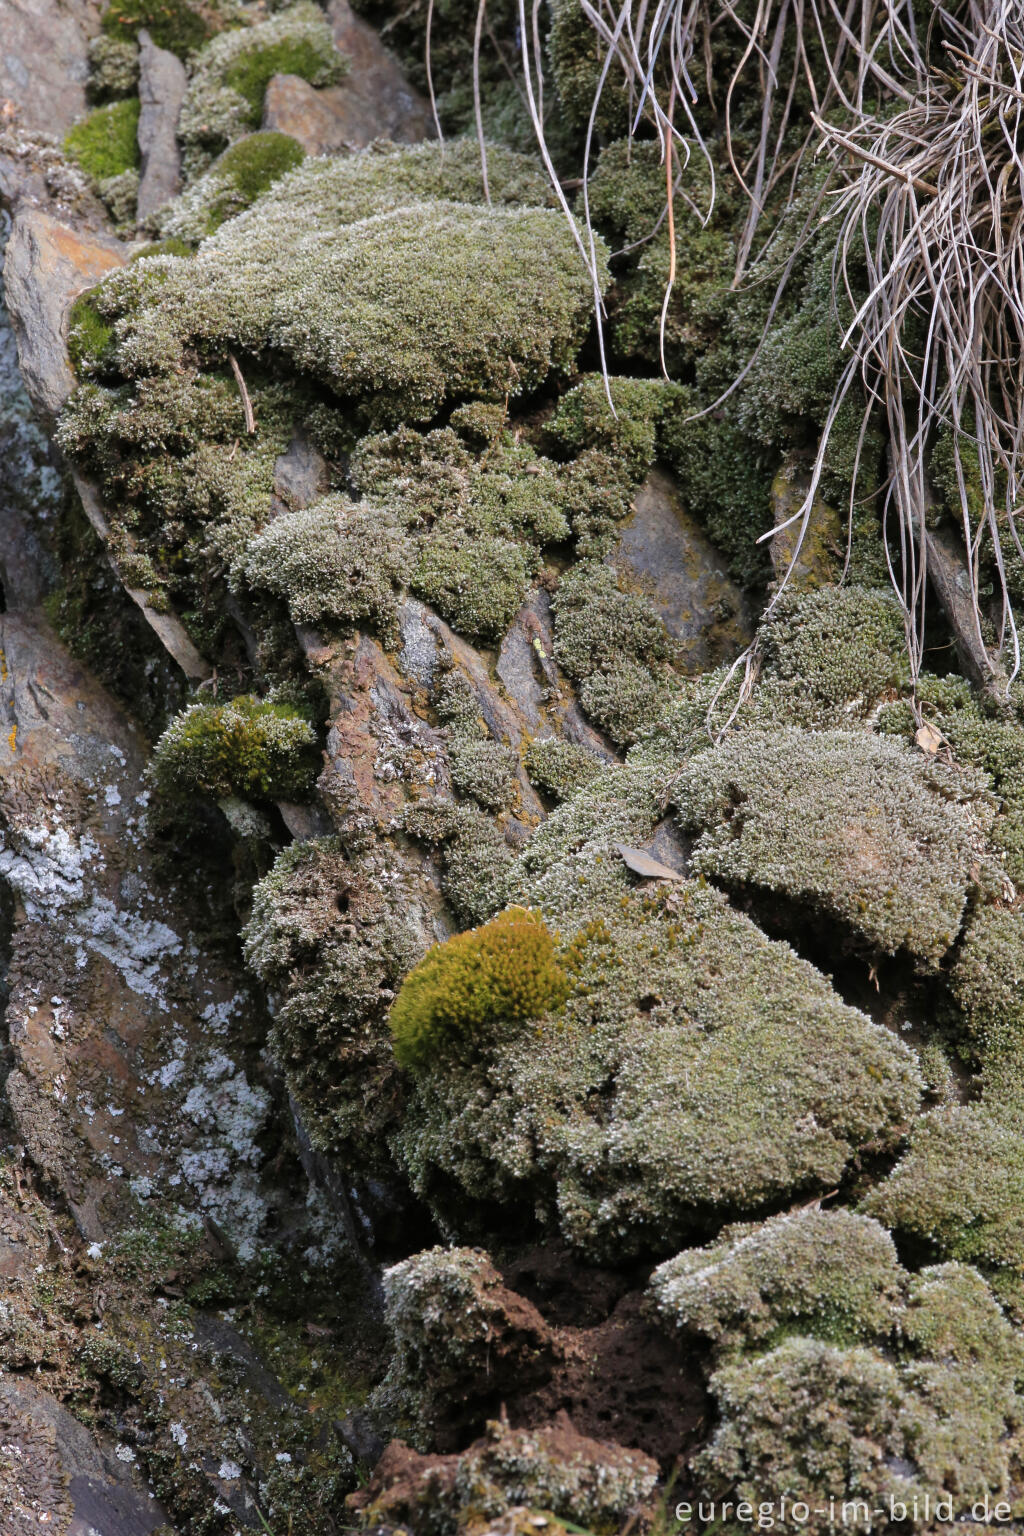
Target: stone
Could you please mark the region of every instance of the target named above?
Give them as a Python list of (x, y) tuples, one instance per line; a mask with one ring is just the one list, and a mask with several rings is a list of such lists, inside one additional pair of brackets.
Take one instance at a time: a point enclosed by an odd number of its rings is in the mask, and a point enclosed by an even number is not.
[(751, 615), (745, 595), (726, 573), (724, 561), (695, 520), (683, 509), (674, 483), (669, 475), (657, 469), (651, 472), (636, 496), (634, 510), (621, 526), (620, 540), (608, 558), (626, 584), (644, 593), (652, 601), (670, 635), (679, 643), (682, 665), (686, 671), (704, 670), (736, 655), (752, 637)]
[(35, 409), (47, 417), (55, 417), (74, 388), (75, 380), (66, 349), (65, 330), (68, 312), (75, 297), (98, 281), (106, 272), (125, 263), (124, 246), (111, 236), (78, 231), (39, 209), (23, 208), (16, 213), (5, 257), (4, 276), (6, 300), (17, 344), (20, 372)]
[(330, 488), (330, 474), (326, 461), (306, 436), (297, 429), (287, 449), (275, 460), (273, 489), (275, 513), (305, 508), (326, 495)]
[(138, 141), (141, 157), (141, 172), (137, 203), (137, 217), (140, 224), (179, 192), (181, 185), (181, 159), (176, 134), (177, 124), (187, 87), (187, 77), (184, 65), (174, 54), (155, 45), (146, 30), (139, 32), (140, 54), (139, 92), (141, 105), (138, 129)]
[(810, 488), (810, 473), (796, 456), (791, 456), (783, 465), (772, 484), (772, 506), (776, 531), (770, 541), (769, 550), (775, 577), (780, 582), (787, 578), (787, 590), (806, 591), (837, 580), (840, 574), (845, 546), (845, 530), (839, 512), (824, 502), (820, 495), (815, 497), (804, 525), (803, 518), (790, 522), (803, 506)]
[(91, 0), (0, 0), (0, 105), (4, 98), (18, 106), (23, 127), (62, 136), (87, 109), (85, 87), (88, 75), (88, 42), (98, 29), (100, 6)]

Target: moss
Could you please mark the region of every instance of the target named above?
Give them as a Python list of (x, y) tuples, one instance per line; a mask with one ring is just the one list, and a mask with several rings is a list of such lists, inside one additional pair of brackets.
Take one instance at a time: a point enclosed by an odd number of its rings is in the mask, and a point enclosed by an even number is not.
[(559, 1008), (569, 989), (568, 977), (556, 961), (552, 936), (540, 916), (515, 906), (483, 926), (457, 936), (431, 950), (405, 980), (391, 1010), (390, 1022), (396, 1058), (405, 1068), (418, 1069), (440, 1058), (472, 1059), (484, 1053), (506, 1031)]
[(389, 1267), (382, 1276), (385, 1319), (394, 1347), (387, 1375), (370, 1399), (375, 1416), (424, 1451), (434, 1447), (443, 1425), (456, 1421), (461, 1429), (479, 1423), (484, 1405), (493, 1400), (494, 1391), (522, 1385), (522, 1377), (541, 1376), (551, 1348), (542, 1319), (517, 1297), (518, 1311), (509, 1314), (510, 1295), (486, 1253), (478, 1249), (433, 1247)]
[(273, 75), (280, 73), (297, 74), (315, 86), (331, 85), (343, 77), (348, 63), (336, 50), (330, 25), (318, 7), (307, 0), (302, 1), (250, 27), (225, 31), (210, 39), (192, 60), (192, 73), (179, 121), (179, 134), (185, 145), (185, 166), (193, 176), (209, 158), (250, 129), (259, 126), (265, 89)]
[(136, 94), (139, 76), (139, 49), (134, 40), (122, 39), (102, 32), (90, 41), (88, 50), (89, 64), (88, 94), (91, 100), (101, 103)]
[(173, 237), (146, 243), (131, 253), (130, 261), (135, 262), (149, 257), (162, 256), (171, 256), (188, 258), (192, 253), (191, 247), (186, 241)]
[(155, 43), (183, 58), (205, 42), (210, 32), (210, 25), (199, 6), (193, 7), (184, 0), (111, 0), (103, 14), (102, 27), (106, 37), (127, 42), (134, 40), (140, 30), (146, 29)]
[(474, 640), (493, 643), (502, 637), (526, 597), (529, 569), (525, 552), (519, 544), (496, 536), (464, 536), (456, 543), (442, 535), (422, 541), (410, 573), (410, 585), (415, 592), (431, 604), (458, 632)]
[(462, 926), (471, 926), (484, 922), (506, 904), (514, 856), (491, 818), (473, 808), (463, 807), (456, 833), (444, 850), (445, 871), (442, 881), (443, 892)]
[(308, 791), (315, 769), (315, 736), (306, 717), (288, 705), (243, 695), (225, 704), (192, 704), (172, 721), (154, 748), (152, 771), (155, 784), (166, 794), (293, 799)]
[(400, 1108), (386, 1014), (402, 977), (415, 964), (431, 939), (421, 927), (415, 891), (400, 867), (379, 857), (357, 869), (334, 838), (318, 838), (286, 848), (253, 893), (252, 915), (242, 934), (246, 961), (267, 988), (274, 1003), (273, 1044), (315, 1145), (330, 1152), (353, 1170), (383, 1172), (390, 1166), (383, 1138)]
[(710, 1381), (723, 1419), (706, 1448), (696, 1459), (695, 1471), (705, 1498), (727, 1495), (776, 1508), (784, 1494), (791, 1510), (798, 1500), (809, 1506), (806, 1520), (798, 1515), (791, 1528), (824, 1534), (830, 1530), (829, 1502), (864, 1501), (844, 1514), (844, 1526), (863, 1531), (877, 1528), (876, 1507), (886, 1516), (890, 1499), (913, 1507), (913, 1500), (948, 1498), (961, 1509), (975, 1500), (1005, 1496), (1015, 1456), (1010, 1430), (1022, 1407), (1006, 1380), (981, 1369), (967, 1370), (932, 1361), (901, 1370), (877, 1351), (863, 1348), (839, 1349), (812, 1339), (792, 1339), (768, 1354), (723, 1366)]
[(581, 684), (580, 699), (588, 714), (620, 744), (634, 740), (643, 726), (655, 716), (664, 695), (664, 673), (654, 667), (671, 655), (671, 644), (662, 620), (646, 597), (623, 590), (616, 572), (608, 566), (586, 563), (576, 566), (561, 582), (554, 599), (554, 646), (556, 658), (569, 676)]
[(708, 1247), (687, 1251), (657, 1268), (649, 1285), (659, 1314), (669, 1325), (701, 1335), (720, 1353), (771, 1346), (790, 1334), (803, 1333), (838, 1344), (886, 1343), (896, 1326), (904, 1278), (891, 1237), (875, 1221), (848, 1212), (808, 1210), (770, 1219), (762, 1224), (729, 1227)]
[(859, 1147), (894, 1147), (919, 1098), (914, 1058), (891, 1035), (841, 1003), (820, 973), (765, 936), (714, 892), (689, 881), (651, 895), (634, 891), (615, 844), (646, 845), (659, 819), (659, 773), (618, 767), (602, 775), (540, 826), (518, 862), (508, 899), (539, 907), (566, 935), (561, 961), (576, 980), (563, 1015), (496, 1044), (485, 1066), (447, 1062), (423, 1069), (394, 1144), (419, 1191), (457, 1234), (476, 1201), (505, 1201), (509, 1210), (532, 1211), (590, 1256), (674, 1251), (706, 1220), (751, 1213), (804, 1189), (833, 1188)]
[(96, 108), (68, 132), (64, 144), (66, 153), (97, 181), (119, 176), (124, 172), (138, 169), (141, 160), (137, 139), (140, 104), (136, 97)]
[(364, 620), (387, 633), (393, 632), (396, 616), (394, 583), (402, 573), (402, 545), (388, 519), (373, 508), (354, 505), (341, 496), (331, 496), (306, 509), (279, 516), (250, 544), (240, 568), (248, 585), (284, 597), (294, 623), (322, 623), (345, 628)]
[[(428, 418), (449, 395), (519, 394), (570, 365), (588, 324), (591, 296), (564, 218), (545, 210), (479, 210), (455, 204), (422, 204), (339, 226), (334, 208), (323, 205), (308, 219), (298, 203), (283, 224), (275, 214), (273, 195), (304, 172), (300, 166), (247, 211), (223, 225), (190, 262), (149, 264), (143, 286), (139, 267), (125, 269), (104, 284), (111, 306), (122, 313), (119, 365), (128, 373), (175, 369), (190, 344), (221, 358), (228, 348), (258, 351), (275, 347), (298, 371), (311, 375), (343, 398), (360, 402), (369, 422)], [(330, 193), (330, 178), (321, 177), (321, 192)]]
[(772, 710), (792, 723), (817, 726), (844, 723), (869, 716), (881, 702), (908, 688), (910, 682), (903, 614), (891, 591), (856, 586), (825, 587), (810, 593), (783, 595), (760, 627), (759, 644), (763, 657), (764, 689)]
[(971, 1105), (937, 1109), (915, 1122), (908, 1149), (890, 1176), (866, 1195), (862, 1208), (903, 1236), (919, 1242), (938, 1257), (974, 1262), (985, 1269), (1017, 1271), (1024, 1262), (1024, 1148), (1021, 1143), (1019, 1113), (1003, 1121), (985, 1106)]
[(458, 793), (472, 798), (485, 810), (496, 812), (506, 809), (513, 803), (517, 790), (518, 756), (513, 750), (496, 741), (478, 737), (457, 737), (449, 743), (448, 753), (453, 786)]
[(568, 1447), (558, 1425), (530, 1429), (513, 1429), (506, 1421), (489, 1423), (484, 1443), (470, 1448), (459, 1460), (456, 1476), (456, 1498), (463, 1508), (481, 1511), (493, 1520), (513, 1508), (543, 1509), (596, 1536), (614, 1536), (639, 1515), (654, 1491), (658, 1476), (656, 1463), (642, 1453), (613, 1444), (578, 1439)]
[(98, 312), (88, 293), (83, 293), (74, 302), (68, 315), (68, 355), (77, 374), (82, 376), (101, 370), (105, 359), (109, 358), (113, 339), (113, 329)]
[(591, 752), (573, 742), (550, 738), (532, 741), (527, 748), (524, 759), (526, 770), (534, 786), (557, 801), (570, 798), (593, 780), (602, 769), (602, 761)]
[(124, 171), (117, 175), (104, 178), (98, 183), (98, 190), (116, 228), (123, 233), (133, 233), (136, 220), (137, 200), (140, 180), (138, 171), (133, 168)]
[(1024, 912), (987, 907), (979, 910), (969, 922), (950, 977), (951, 992), (964, 1015), (969, 1033), (977, 1048), (987, 1056), (1020, 1050), (1024, 1045)]
[(695, 392), (679, 389), (665, 413), (659, 432), (659, 445), (662, 456), (675, 472), (683, 505), (702, 524), (711, 540), (727, 559), (732, 576), (749, 587), (765, 583), (770, 571), (768, 546), (757, 541), (774, 524), (771, 493), (774, 459), (751, 445), (749, 439), (720, 412), (699, 415), (700, 401)]
[(286, 134), (275, 132), (254, 132), (230, 145), (203, 176), (190, 186), (161, 219), (162, 251), (168, 254), (190, 254), (190, 249), (226, 221), (250, 206), (278, 180), (302, 162), (306, 154), (297, 140)]
[(642, 480), (655, 461), (658, 449), (658, 428), (670, 403), (681, 395), (678, 387), (655, 380), (613, 377), (607, 381), (614, 412), (608, 402), (604, 377), (590, 374), (561, 398), (548, 429), (558, 442), (576, 454), (587, 448), (596, 448), (625, 461), (634, 480)]
[(905, 948), (923, 967), (935, 967), (950, 947), (959, 929), (975, 862), (984, 853), (984, 837), (993, 815), (983, 778), (968, 770), (960, 773), (910, 753), (900, 745), (859, 732), (803, 732), (792, 728), (773, 732), (747, 731), (685, 763), (671, 791), (683, 827), (697, 833), (692, 868), (733, 888), (759, 888), (807, 905), (821, 917), (840, 920), (869, 947), (890, 954)]

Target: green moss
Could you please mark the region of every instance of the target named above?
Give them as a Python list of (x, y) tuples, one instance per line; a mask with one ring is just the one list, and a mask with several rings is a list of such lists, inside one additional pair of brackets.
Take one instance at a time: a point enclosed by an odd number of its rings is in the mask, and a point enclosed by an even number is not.
[(905, 1236), (921, 1242), (938, 1257), (971, 1261), (987, 1269), (1019, 1270), (1024, 1261), (1024, 1149), (1021, 1142), (1019, 1112), (1004, 1121), (985, 1106), (945, 1107), (922, 1117), (913, 1128), (909, 1148), (888, 1179), (866, 1195), (862, 1208)]
[(64, 142), (65, 152), (97, 181), (118, 176), (124, 172), (137, 169), (141, 161), (137, 138), (140, 104), (137, 97), (96, 108), (69, 131)]
[(161, 792), (178, 795), (242, 796), (258, 798), (295, 798), (308, 790), (315, 770), (315, 735), (306, 717), (288, 705), (243, 695), (225, 704), (193, 704), (175, 718), (155, 746), (151, 767), (154, 780)]
[(660, 1315), (669, 1325), (701, 1335), (719, 1352), (771, 1346), (792, 1333), (807, 1333), (838, 1344), (886, 1343), (896, 1326), (904, 1278), (891, 1237), (876, 1222), (848, 1212), (808, 1210), (770, 1219), (762, 1224), (729, 1227), (708, 1247), (688, 1251), (660, 1266), (651, 1278), (651, 1291)]
[(267, 988), (274, 1002), (274, 1047), (315, 1144), (357, 1171), (383, 1173), (390, 1167), (384, 1139), (401, 1107), (386, 1015), (402, 977), (420, 957), (431, 939), (424, 930), (413, 878), (396, 863), (379, 862), (375, 871), (353, 865), (334, 838), (318, 838), (286, 848), (253, 893), (252, 915), (242, 935), (247, 962)]
[(76, 373), (81, 376), (103, 369), (104, 359), (109, 358), (113, 339), (113, 329), (98, 312), (88, 293), (83, 293), (74, 302), (68, 315), (68, 354)]
[(875, 1529), (874, 1507), (887, 1508), (890, 1497), (913, 1508), (913, 1500), (949, 1498), (961, 1509), (975, 1500), (1005, 1494), (1017, 1461), (1010, 1427), (1017, 1419), (1022, 1405), (1003, 1375), (930, 1361), (902, 1369), (876, 1351), (863, 1348), (840, 1349), (811, 1339), (792, 1339), (767, 1355), (723, 1366), (710, 1381), (722, 1419), (707, 1447), (696, 1459), (694, 1468), (705, 1498), (729, 1496), (777, 1508), (780, 1498), (807, 1503), (809, 1514), (798, 1528), (823, 1536), (833, 1527), (829, 1519), (830, 1499), (838, 1506), (861, 1499), (843, 1519), (850, 1530)]
[(560, 801), (570, 798), (593, 780), (602, 769), (603, 763), (591, 752), (573, 742), (550, 738), (532, 741), (527, 748), (524, 759), (526, 770), (534, 786), (554, 799)]
[(431, 950), (405, 980), (393, 1006), (390, 1019), (396, 1058), (405, 1068), (418, 1069), (437, 1059), (476, 1057), (485, 1052), (502, 1033), (559, 1008), (569, 989), (568, 977), (556, 961), (552, 936), (540, 916), (515, 906), (482, 927), (460, 934)]
[(264, 93), (271, 77), (278, 73), (298, 74), (315, 86), (327, 86), (343, 78), (348, 62), (335, 48), (331, 26), (319, 8), (307, 0), (301, 1), (251, 26), (225, 31), (210, 39), (192, 60), (191, 77), (177, 128), (185, 147), (184, 159), (187, 172), (194, 177), (221, 149), (260, 123)]
[(951, 992), (964, 1014), (969, 1034), (985, 1057), (1024, 1049), (1024, 912), (986, 907), (974, 914), (968, 925), (950, 977)]
[[(443, 203), (422, 204), (340, 227), (326, 205), (308, 219), (298, 203), (283, 222), (273, 214), (274, 186), (254, 207), (225, 224), (188, 263), (164, 263), (141, 284), (131, 266), (105, 285), (110, 304), (124, 314), (118, 362), (127, 373), (174, 370), (191, 344), (220, 358), (228, 348), (261, 352), (269, 347), (343, 397), (361, 403), (369, 422), (429, 418), (449, 395), (518, 394), (541, 383), (551, 371), (569, 367), (589, 321), (590, 293), (570, 235), (561, 216), (542, 210), (483, 210)], [(291, 185), (303, 166), (276, 185)]]
[(817, 726), (843, 723), (870, 715), (882, 701), (908, 689), (910, 682), (903, 615), (891, 591), (856, 586), (823, 588), (807, 593), (782, 596), (759, 630), (759, 644), (764, 660), (764, 690), (769, 708), (792, 723)]
[(146, 243), (132, 253), (130, 260), (134, 262), (150, 257), (161, 256), (171, 256), (187, 258), (192, 254), (192, 248), (185, 240), (173, 237)]
[(202, 45), (210, 34), (210, 24), (198, 6), (194, 8), (183, 0), (110, 0), (102, 19), (102, 30), (108, 37), (125, 41), (134, 40), (140, 30), (146, 29), (157, 46), (167, 49), (182, 58)]
[(647, 597), (622, 590), (615, 570), (605, 565), (581, 563), (562, 579), (553, 603), (555, 617), (554, 644), (556, 658), (569, 676), (581, 684), (580, 699), (588, 714), (620, 744), (635, 740), (643, 726), (655, 718), (665, 693), (664, 669), (656, 665), (671, 656), (671, 644), (663, 623)]
[(303, 161), (305, 153), (300, 144), (288, 134), (274, 132), (254, 132), (230, 145), (203, 176), (193, 183), (169, 208), (160, 223), (162, 233), (169, 237), (161, 243), (168, 254), (191, 254), (191, 248), (229, 219), (251, 206), (273, 184)]
[(625, 461), (633, 478), (641, 480), (654, 463), (658, 447), (658, 428), (670, 404), (680, 396), (679, 387), (657, 380), (611, 377), (608, 382), (614, 414), (607, 398), (605, 380), (601, 375), (590, 375), (561, 398), (549, 430), (561, 445), (576, 453), (588, 448), (596, 448)]
[(960, 925), (975, 863), (984, 854), (984, 833), (993, 816), (984, 778), (967, 769), (961, 773), (915, 755), (898, 744), (858, 732), (805, 732), (790, 728), (771, 732), (748, 730), (687, 761), (673, 785), (672, 796), (684, 828), (697, 833), (692, 868), (733, 888), (763, 889), (808, 905), (821, 916), (841, 921), (872, 948), (890, 954), (905, 948), (923, 967), (935, 967), (952, 944)]
[(422, 541), (410, 573), (410, 587), (428, 602), (461, 634), (484, 643), (500, 640), (523, 602), (527, 591), (529, 568), (526, 554), (520, 545), (502, 537), (464, 535), (455, 543), (440, 531), (437, 537)]
[(533, 1212), (591, 1257), (677, 1250), (703, 1221), (750, 1213), (805, 1189), (832, 1189), (860, 1146), (895, 1147), (919, 1097), (914, 1058), (893, 1036), (840, 1002), (823, 977), (785, 946), (772, 943), (716, 893), (691, 881), (648, 894), (635, 890), (615, 845), (647, 846), (660, 819), (661, 772), (616, 767), (549, 816), (521, 855), (506, 899), (537, 907), (567, 935), (561, 959), (576, 983), (555, 1028), (543, 1024), (544, 1050), (538, 1051), (533, 1030), (498, 1041), (484, 1065), (448, 1061), (424, 1065), (394, 1143), (417, 1188), (456, 1234), (477, 1200)]
[(279, 516), (249, 546), (240, 568), (248, 585), (284, 598), (294, 623), (327, 623), (334, 627), (348, 627), (365, 619), (388, 634), (394, 629), (396, 610), (393, 585), (402, 573), (402, 543), (390, 521), (375, 509), (354, 505), (342, 496), (331, 496), (306, 509)]

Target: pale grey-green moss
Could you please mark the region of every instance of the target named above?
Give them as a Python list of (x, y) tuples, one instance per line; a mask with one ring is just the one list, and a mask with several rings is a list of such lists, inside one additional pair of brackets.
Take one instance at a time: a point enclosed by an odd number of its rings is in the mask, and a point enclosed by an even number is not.
[(1003, 1119), (984, 1104), (940, 1108), (922, 1117), (913, 1125), (908, 1149), (887, 1179), (868, 1193), (861, 1208), (907, 1238), (921, 1243), (939, 1257), (974, 1262), (987, 1271), (1018, 1273), (1024, 1264), (1024, 1147), (1020, 1109)]
[(571, 364), (588, 324), (591, 290), (563, 216), (543, 209), (482, 209), (448, 203), (421, 203), (350, 224), (334, 222), (326, 233), (318, 226), (332, 215), (328, 180), (319, 220), (304, 219), (297, 208), (283, 224), (266, 198), (210, 236), (190, 262), (159, 257), (117, 273), (102, 286), (108, 314), (119, 314), (117, 360), (127, 374), (179, 368), (187, 346), (221, 357), (232, 348), (260, 352), (273, 347), (297, 369), (362, 407), (368, 422), (427, 419), (450, 395), (518, 395)]
[(498, 1386), (520, 1386), (523, 1378), (542, 1379), (551, 1348), (542, 1318), (520, 1301), (517, 1317), (508, 1313), (509, 1296), (487, 1254), (480, 1249), (436, 1247), (416, 1254), (386, 1270), (382, 1276), (385, 1317), (394, 1349), (387, 1375), (370, 1400), (377, 1416), (423, 1451), (431, 1448), (439, 1419), (457, 1420), (462, 1412), (469, 1423)]
[(224, 31), (211, 39), (194, 56), (189, 84), (177, 127), (185, 148), (185, 165), (190, 176), (197, 174), (225, 146), (259, 124), (264, 92), (269, 79), (276, 73), (298, 74), (317, 87), (333, 83), (343, 77), (348, 62), (336, 50), (330, 25), (319, 8), (308, 0), (304, 0), (253, 26)]
[(950, 978), (951, 991), (963, 1012), (969, 1033), (980, 1051), (985, 1053), (1021, 1051), (1024, 1047), (1024, 913), (1016, 910), (985, 907), (976, 912), (969, 921)]
[(137, 42), (100, 33), (90, 41), (88, 50), (89, 68), (88, 92), (93, 101), (103, 102), (136, 94), (139, 75), (139, 50)]
[(658, 447), (658, 428), (667, 406), (681, 395), (678, 387), (659, 380), (612, 377), (606, 382), (601, 375), (589, 375), (561, 398), (549, 429), (559, 442), (571, 451), (578, 453), (587, 448), (598, 448), (625, 462), (633, 478), (640, 480), (654, 464)]
[(356, 505), (339, 495), (329, 497), (308, 508), (279, 516), (249, 545), (239, 570), (251, 589), (268, 591), (286, 600), (293, 622), (304, 624), (325, 623), (332, 627), (346, 627), (364, 621), (390, 635), (396, 622), (394, 585), (403, 572), (403, 544), (392, 522), (376, 508)]
[(515, 857), (494, 820), (474, 806), (460, 805), (449, 799), (432, 798), (409, 805), (403, 814), (401, 824), (404, 831), (418, 841), (439, 849), (443, 860), (442, 891), (460, 925), (465, 928), (478, 926), (504, 907), (508, 900)]
[(771, 733), (748, 730), (685, 762), (671, 792), (683, 827), (698, 834), (693, 854), (693, 869), (733, 887), (770, 891), (810, 906), (817, 914), (839, 919), (867, 945), (890, 955), (903, 948), (924, 966), (936, 966), (956, 938), (972, 878), (972, 867), (984, 854), (985, 835), (994, 815), (986, 776), (927, 760), (890, 740), (858, 731), (810, 732), (789, 728)]
[(499, 742), (478, 736), (456, 736), (449, 742), (448, 753), (453, 786), (459, 794), (472, 798), (485, 810), (497, 812), (508, 808), (514, 800), (519, 759), (513, 750)]
[(889, 1523), (889, 1498), (913, 1507), (913, 1500), (949, 1498), (962, 1507), (987, 1496), (990, 1501), (1007, 1496), (1021, 1469), (1013, 1431), (1024, 1405), (1002, 1372), (929, 1358), (900, 1366), (873, 1348), (840, 1348), (812, 1339), (794, 1337), (767, 1354), (726, 1364), (710, 1379), (721, 1417), (717, 1430), (693, 1465), (705, 1498), (725, 1496), (776, 1507), (784, 1494), (791, 1510), (798, 1500), (807, 1505), (807, 1516), (778, 1527), (823, 1535), (835, 1528), (829, 1510), (848, 1504), (843, 1528), (865, 1532)]
[(665, 668), (660, 665), (672, 655), (672, 646), (661, 618), (647, 597), (624, 590), (615, 571), (609, 566), (589, 562), (580, 564), (562, 579), (553, 602), (555, 618), (554, 645), (556, 658), (569, 676), (580, 684), (580, 698), (587, 713), (621, 745), (636, 739), (643, 726), (652, 722), (666, 696)]
[(166, 208), (156, 222), (162, 239), (182, 240), (194, 246), (228, 220), (246, 209), (275, 182), (302, 162), (306, 153), (295, 139), (284, 133), (260, 132), (248, 134), (225, 150), (204, 174)]
[(418, 906), (401, 870), (382, 857), (353, 866), (334, 839), (320, 838), (287, 847), (254, 891), (252, 915), (242, 934), (246, 961), (267, 988), (274, 1003), (273, 1045), (315, 1143), (362, 1173), (388, 1164), (382, 1137), (397, 1113), (395, 1074), (386, 1019), (389, 1004), (402, 978), (434, 939), (420, 927)]
[(592, 781), (602, 770), (602, 761), (591, 752), (574, 742), (551, 737), (532, 741), (526, 749), (523, 762), (534, 786), (557, 801), (568, 799)]
[(809, 1210), (772, 1218), (761, 1224), (728, 1227), (709, 1247), (687, 1251), (661, 1265), (652, 1275), (650, 1290), (659, 1314), (668, 1324), (703, 1336), (720, 1352), (772, 1345), (790, 1334), (805, 1333), (836, 1343), (884, 1343), (894, 1331), (905, 1278), (891, 1237), (876, 1221), (842, 1210)]
[(774, 944), (712, 891), (690, 882), (654, 896), (629, 895), (630, 877), (613, 847), (618, 841), (644, 845), (658, 819), (659, 774), (613, 769), (550, 817), (527, 846), (507, 898), (540, 907), (563, 935), (564, 957), (578, 984), (560, 1019), (543, 1025), (545, 1048), (539, 1053), (530, 1034), (498, 1048), (485, 1065), (424, 1073), (394, 1142), (420, 1192), (456, 1233), (466, 1197), (535, 1209), (580, 1249), (598, 1256), (672, 1248), (710, 1212), (742, 1214), (801, 1189), (832, 1187), (859, 1145), (894, 1146), (917, 1104), (920, 1086), (913, 1058), (893, 1037), (839, 1001), (823, 977), (782, 945)]
[(846, 723), (869, 716), (880, 702), (908, 688), (909, 678), (904, 618), (892, 592), (853, 585), (849, 587), (824, 587), (808, 593), (783, 595), (759, 628), (758, 643), (763, 658), (764, 686), (774, 709), (793, 724), (820, 725)]

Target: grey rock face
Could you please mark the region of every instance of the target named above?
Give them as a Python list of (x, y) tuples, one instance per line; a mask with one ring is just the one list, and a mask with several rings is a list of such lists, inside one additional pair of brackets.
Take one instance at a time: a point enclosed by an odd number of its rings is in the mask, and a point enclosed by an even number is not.
[(61, 136), (86, 109), (85, 84), (88, 72), (88, 41), (98, 29), (100, 6), (87, 0), (7, 0), (0, 0), (0, 98), (17, 104), (21, 126)]
[(139, 221), (143, 221), (177, 193), (181, 186), (181, 161), (176, 135), (178, 119), (187, 86), (187, 75), (183, 64), (175, 55), (155, 45), (145, 30), (139, 33), (140, 51), (139, 91), (141, 106), (138, 130), (138, 139), (142, 164), (137, 206)]
[(752, 636), (752, 622), (745, 596), (727, 575), (722, 558), (693, 519), (682, 508), (672, 478), (657, 469), (650, 474), (636, 497), (635, 510), (622, 526), (621, 538), (609, 559), (628, 584), (644, 592), (657, 608), (670, 634), (681, 644), (682, 658), (688, 670), (704, 670), (739, 652)]
[(74, 378), (67, 355), (64, 337), (67, 313), (76, 295), (95, 284), (107, 271), (124, 263), (123, 248), (119, 241), (105, 235), (77, 231), (39, 209), (23, 208), (15, 216), (4, 264), (6, 299), (17, 344), (19, 363), (24, 383), (35, 408), (47, 416), (55, 417), (74, 387)]

